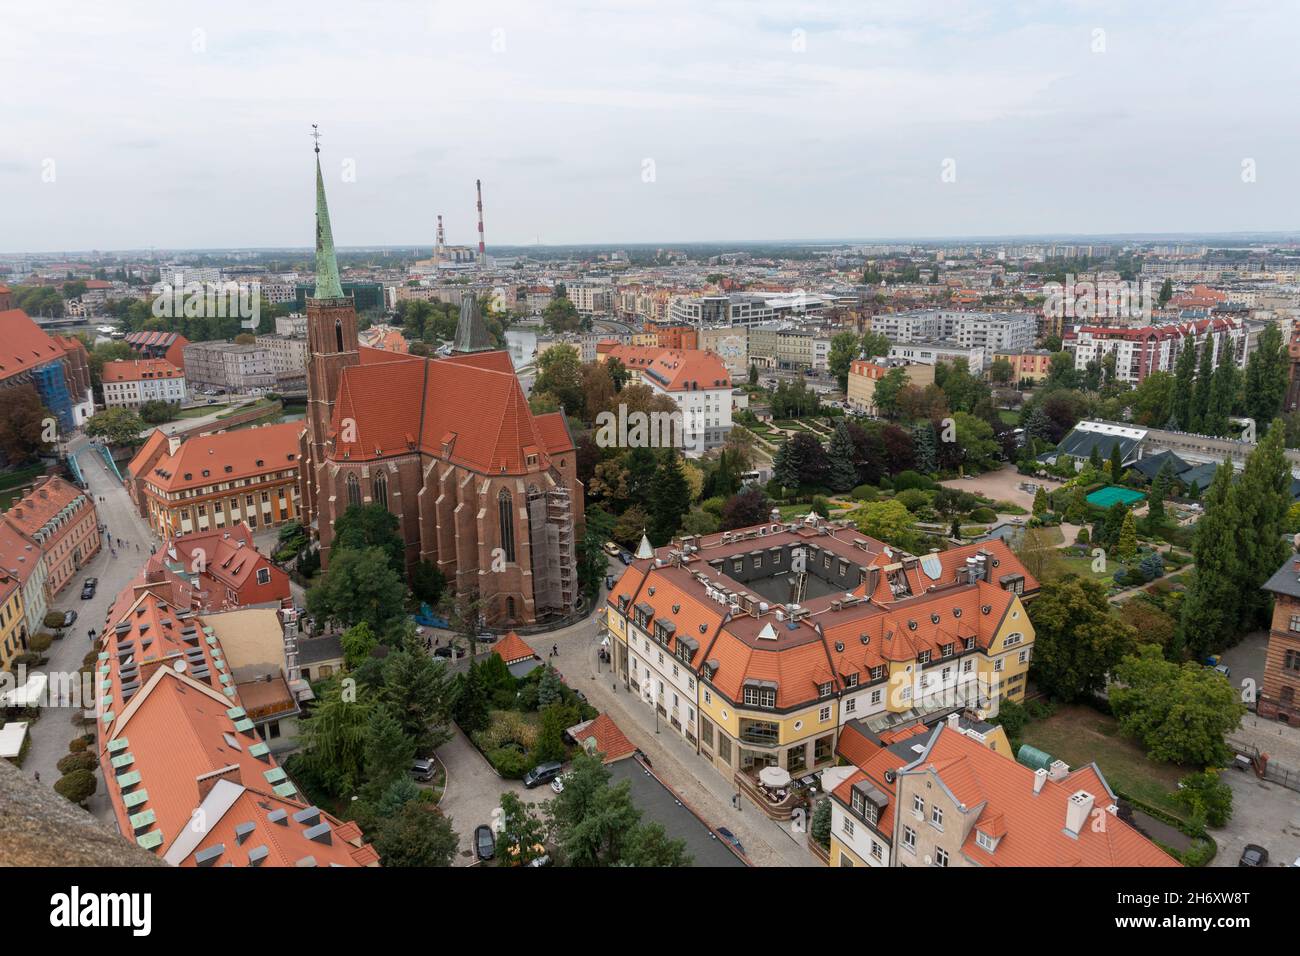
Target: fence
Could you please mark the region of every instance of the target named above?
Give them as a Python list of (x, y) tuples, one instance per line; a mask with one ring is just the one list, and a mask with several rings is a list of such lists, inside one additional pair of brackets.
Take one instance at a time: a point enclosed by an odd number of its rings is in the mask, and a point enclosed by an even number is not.
[(1229, 739), (1227, 743), (1235, 752), (1250, 759), (1257, 775), (1266, 781), (1276, 783), (1300, 793), (1300, 771), (1266, 757), (1256, 746)]

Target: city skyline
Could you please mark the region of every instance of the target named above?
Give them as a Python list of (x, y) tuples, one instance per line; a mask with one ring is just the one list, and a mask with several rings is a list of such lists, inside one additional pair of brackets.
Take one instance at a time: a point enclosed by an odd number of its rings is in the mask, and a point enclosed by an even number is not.
[(321, 22), (307, 7), (198, 6), (184, 22), (137, 4), (111, 13), (55, 3), (16, 11), (0, 82), (39, 93), (14, 104), (0, 152), (0, 186), (10, 198), (0, 251), (306, 248), (301, 222), (311, 122), (320, 124), (327, 183), (334, 192), (340, 248), (430, 245), (440, 212), (451, 243), (475, 244), (474, 180), (483, 179), (487, 247), (733, 242), (769, 235), (788, 243), (1016, 236), (1283, 234), (1296, 230), (1300, 188), (1283, 171), (1300, 160), (1296, 133), (1277, 118), (1286, 106), (1284, 66), (1298, 30), (1289, 20), (1263, 17), (1261, 5), (1179, 7), (1176, 18), (1113, 4), (1024, 5), (989, 13), (967, 3), (854, 6), (840, 4), (724, 5), (704, 11), (672, 2), (643, 10), (574, 3), (554, 12), (506, 2), (463, 10), (441, 3), (346, 9)]

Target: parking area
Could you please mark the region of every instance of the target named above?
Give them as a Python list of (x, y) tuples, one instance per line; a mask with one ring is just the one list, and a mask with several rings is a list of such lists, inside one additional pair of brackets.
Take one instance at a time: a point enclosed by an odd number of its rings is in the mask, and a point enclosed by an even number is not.
[(1220, 776), (1233, 790), (1233, 816), (1226, 827), (1211, 831), (1220, 849), (1212, 865), (1234, 867), (1247, 843), (1264, 847), (1270, 854), (1269, 866), (1287, 866), (1300, 859), (1300, 793), (1260, 779), (1252, 772), (1229, 769)]
[(624, 759), (610, 765), (612, 785), (628, 780), (633, 803), (641, 811), (643, 822), (656, 822), (662, 825), (669, 838), (683, 840), (695, 867), (733, 867), (744, 866), (743, 862), (725, 845), (688, 809), (679, 802), (676, 797), (653, 776), (645, 771), (635, 759)]
[(1229, 667), (1231, 680), (1234, 685), (1241, 686), (1241, 680), (1248, 678), (1253, 680), (1258, 688), (1263, 676), (1269, 634), (1265, 631), (1257, 631), (1249, 634), (1238, 644), (1224, 651), (1221, 655), (1221, 663)]
[(501, 795), (508, 790), (515, 793), (527, 802), (544, 803), (553, 793), (547, 786), (528, 791), (520, 781), (501, 779), (460, 730), (453, 726), (453, 738), (436, 751), (447, 770), (446, 786), (440, 808), (452, 821), (460, 843), (458, 854), (453, 866), (468, 866), (476, 862), (473, 846), (474, 829), (481, 824), (492, 824), (495, 811), (500, 807)]

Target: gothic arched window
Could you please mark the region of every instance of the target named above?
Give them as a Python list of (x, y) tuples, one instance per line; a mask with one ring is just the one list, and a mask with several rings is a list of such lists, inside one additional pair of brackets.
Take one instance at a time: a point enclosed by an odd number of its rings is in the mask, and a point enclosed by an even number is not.
[(510, 492), (503, 488), (499, 494), (498, 499), (499, 520), (501, 531), (501, 546), (505, 554), (505, 560), (512, 564), (516, 559), (514, 529), (513, 500)]
[(373, 489), (373, 500), (384, 507), (388, 508), (388, 483), (386, 474), (381, 470), (375, 479)]
[(516, 608), (514, 596), (509, 596), (507, 599), (507, 614), (509, 619), (514, 620), (516, 613)]
[(361, 493), (359, 481), (355, 474), (348, 474), (346, 480), (347, 500), (349, 506), (361, 507)]
[(336, 319), (336, 328), (335, 326), (337, 351), (341, 353), (345, 351), (344, 346), (344, 337), (341, 319)]

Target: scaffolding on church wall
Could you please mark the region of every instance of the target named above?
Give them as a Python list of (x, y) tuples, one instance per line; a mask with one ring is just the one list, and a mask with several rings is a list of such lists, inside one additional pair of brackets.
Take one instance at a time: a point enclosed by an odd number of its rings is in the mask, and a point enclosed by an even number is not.
[(544, 491), (530, 489), (528, 499), (534, 604), (536, 617), (568, 613), (574, 608), (576, 595), (576, 559), (571, 502), (567, 487), (557, 487)]

